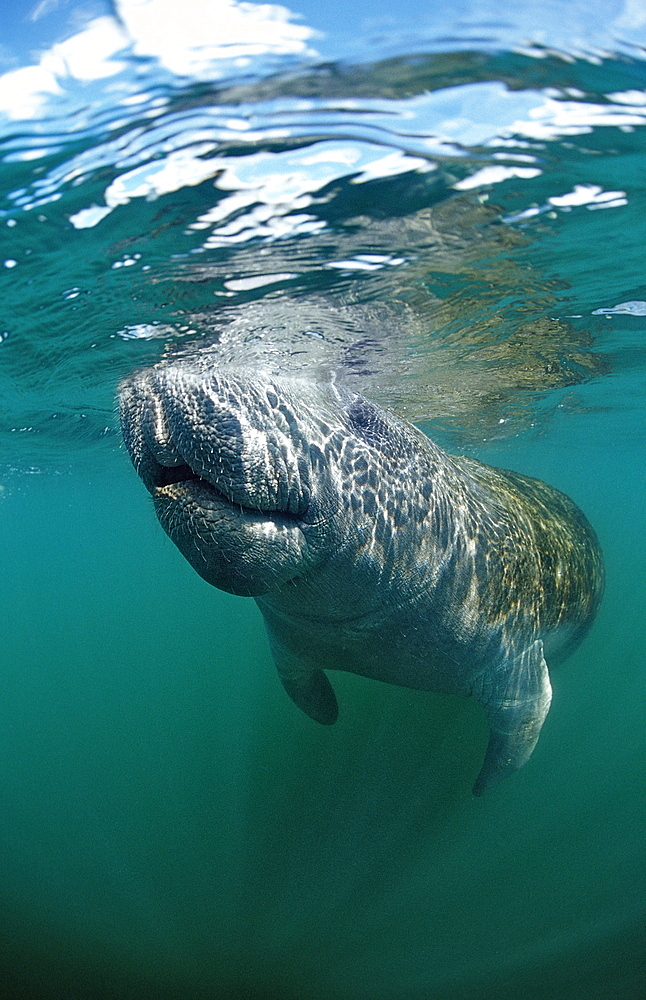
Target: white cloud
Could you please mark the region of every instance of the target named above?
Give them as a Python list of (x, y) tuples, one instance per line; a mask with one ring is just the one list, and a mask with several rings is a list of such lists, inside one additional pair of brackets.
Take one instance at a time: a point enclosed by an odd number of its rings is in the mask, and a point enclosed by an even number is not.
[(614, 23), (614, 28), (622, 30), (633, 30), (641, 28), (646, 25), (646, 7), (643, 0), (626, 0), (624, 7), (621, 13)]
[(283, 55), (310, 56), (315, 54), (307, 44), (317, 34), (310, 27), (293, 22), (293, 14), (284, 6), (223, 0), (117, 0), (117, 13), (132, 39), (135, 54), (155, 58), (171, 72), (177, 75), (208, 78), (214, 75), (214, 61), (224, 60), (238, 68), (243, 68), (259, 55)]
[(70, 83), (96, 81), (110, 78), (123, 70), (126, 64), (121, 57), (134, 54), (155, 59), (172, 74), (197, 78), (217, 78), (247, 66), (259, 56), (284, 56), (309, 57), (316, 54), (307, 44), (317, 33), (307, 25), (294, 23), (292, 13), (284, 6), (225, 0), (117, 0), (116, 7), (121, 22), (110, 16), (94, 18), (80, 31), (44, 52), (37, 64), (0, 74), (0, 112), (14, 120), (36, 118), (43, 114), (52, 98), (64, 95)]
[(300, 162), (306, 166), (317, 165), (321, 163), (338, 163), (350, 167), (356, 163), (359, 157), (359, 152), (356, 148), (349, 146), (342, 146), (331, 148), (325, 144), (322, 149), (317, 148), (316, 152), (300, 157)]
[(119, 72), (125, 65), (113, 57), (130, 43), (112, 17), (102, 17), (93, 20), (80, 32), (61, 43), (56, 44), (43, 54), (37, 64), (10, 71), (0, 76), (0, 111), (12, 120), (23, 120), (37, 117), (44, 112), (51, 97), (63, 95), (65, 84), (72, 80), (87, 82), (107, 78)]
[(113, 57), (128, 46), (128, 40), (113, 18), (107, 16), (94, 19), (81, 31), (61, 43), (54, 45), (41, 59), (41, 65), (50, 70), (58, 77), (69, 77), (82, 81), (105, 79), (121, 71), (125, 66), (124, 62), (115, 60)]
[(105, 206), (92, 205), (79, 211), (68, 219), (76, 229), (94, 227), (117, 206), (128, 204), (131, 200), (142, 197), (151, 200), (186, 186), (196, 186), (222, 169), (221, 162), (215, 158), (204, 159), (205, 154), (213, 152), (216, 148), (214, 143), (195, 143), (185, 148), (174, 151), (163, 159), (153, 161), (121, 174), (107, 187), (104, 194)]
[(556, 100), (551, 97), (530, 111), (527, 119), (516, 121), (506, 129), (507, 133), (522, 135), (533, 139), (548, 140), (564, 136), (590, 133), (594, 128), (605, 126), (616, 127), (646, 125), (646, 115), (640, 93), (639, 98), (633, 105), (626, 99), (627, 93), (619, 104), (593, 104), (588, 102)]
[(222, 167), (217, 159), (203, 159), (204, 155), (213, 151), (216, 145), (212, 143), (203, 143), (175, 151), (162, 160), (155, 161), (143, 165), (116, 178), (105, 191), (106, 205), (112, 208), (127, 203), (134, 198), (145, 197), (151, 200), (186, 186), (194, 186), (213, 176)]
[(642, 90), (630, 90), (628, 91), (609, 93), (607, 96), (612, 100), (618, 104), (640, 106), (646, 105), (646, 91)]
[(302, 211), (314, 203), (321, 190), (333, 181), (357, 172), (356, 180), (362, 182), (415, 169), (428, 170), (434, 167), (428, 160), (409, 156), (399, 151), (384, 156), (381, 149), (366, 143), (344, 141), (327, 141), (305, 149), (276, 153), (264, 151), (244, 157), (221, 158), (218, 162), (224, 169), (214, 182), (221, 191), (232, 191), (188, 227), (193, 230), (212, 229), (203, 246), (210, 247), (243, 242), (252, 238), (280, 238), (297, 233), (317, 231), (325, 226), (324, 221)]
[(36, 66), (25, 67), (7, 72), (0, 77), (0, 110), (13, 120), (22, 120), (36, 117), (42, 110), (49, 96), (63, 93), (54, 72), (40, 64)]
[(551, 205), (561, 208), (585, 205), (590, 206), (594, 205), (611, 204), (613, 208), (619, 202), (626, 204), (626, 193), (622, 191), (604, 191), (600, 185), (575, 185), (574, 189), (565, 195), (548, 197), (548, 201)]
[(92, 228), (99, 223), (102, 219), (112, 211), (112, 207), (98, 206), (94, 205), (82, 210), (68, 218), (71, 223), (76, 229)]
[(380, 157), (365, 167), (360, 175), (354, 179), (354, 183), (361, 183), (383, 177), (392, 176), (413, 170), (420, 172), (426, 172), (436, 169), (436, 165), (428, 160), (411, 156), (398, 150)]
[(40, 0), (33, 9), (29, 15), (29, 20), (35, 22), (44, 16), (55, 10), (59, 5), (59, 0)]
[[(194, 186), (216, 175), (215, 186), (227, 194), (189, 225), (189, 231), (211, 230), (205, 246), (211, 246), (242, 242), (253, 237), (275, 238), (299, 232), (311, 232), (324, 227), (326, 223), (302, 211), (314, 203), (319, 192), (330, 182), (356, 173), (358, 183), (415, 169), (425, 171), (436, 168), (430, 161), (397, 151), (384, 156), (381, 148), (365, 143), (342, 141), (326, 141), (302, 149), (277, 153), (262, 151), (243, 157), (214, 157), (215, 142), (194, 142), (165, 156), (121, 173), (104, 191), (105, 206), (92, 205), (69, 217), (75, 229), (95, 227), (112, 209), (138, 198), (152, 200), (187, 186)], [(78, 165), (65, 175), (68, 180), (84, 168)]]
[(456, 190), (470, 190), (481, 186), (498, 183), (513, 178), (531, 179), (541, 174), (541, 170), (536, 168), (496, 165), (482, 168), (470, 176), (452, 185)]
[(604, 191), (600, 185), (588, 184), (576, 184), (571, 192), (561, 195), (555, 195), (548, 198), (546, 203), (540, 206), (534, 206), (504, 218), (505, 222), (519, 222), (558, 209), (563, 212), (569, 212), (574, 208), (585, 206), (588, 210), (595, 210), (622, 207), (628, 204), (626, 192), (618, 190)]

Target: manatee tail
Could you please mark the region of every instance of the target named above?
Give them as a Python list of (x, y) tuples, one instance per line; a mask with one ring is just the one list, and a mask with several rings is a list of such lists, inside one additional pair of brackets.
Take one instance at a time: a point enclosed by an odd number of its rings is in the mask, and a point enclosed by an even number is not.
[(471, 694), (484, 708), (490, 727), (490, 737), (483, 765), (473, 789), (474, 795), (480, 795), (497, 784), (509, 774), (523, 765), (531, 756), (550, 705), (552, 693), (547, 666), (543, 654), (543, 642), (537, 640), (519, 654), (509, 655), (492, 675), (483, 674)]

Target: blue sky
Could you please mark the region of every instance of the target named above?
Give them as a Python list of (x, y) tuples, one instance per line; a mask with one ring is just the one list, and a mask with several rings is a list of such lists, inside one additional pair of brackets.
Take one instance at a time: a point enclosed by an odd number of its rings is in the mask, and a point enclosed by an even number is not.
[[(316, 50), (323, 60), (351, 55), (359, 59), (367, 59), (397, 51), (413, 52), (428, 45), (430, 40), (454, 37), (496, 37), (519, 41), (531, 38), (536, 41), (566, 47), (587, 42), (612, 50), (616, 37), (636, 43), (646, 44), (646, 0), (544, 0), (539, 4), (532, 0), (453, 0), (398, 0), (395, 9), (391, 0), (347, 0), (324, 3), (319, 0), (295, 0), (284, 4), (294, 16), (294, 22), (310, 27), (317, 33)], [(91, 19), (128, 6), (129, 0), (14, 0), (3, 4), (0, 14), (0, 68), (33, 63), (43, 50), (77, 31)], [(222, 0), (201, 0), (206, 11), (210, 3)], [(182, 0), (168, 0), (175, 7)]]
[(110, 0), (13, 0), (2, 4), (0, 11), (0, 57), (4, 69), (34, 61), (39, 52), (76, 31), (83, 23), (95, 16), (112, 12)]

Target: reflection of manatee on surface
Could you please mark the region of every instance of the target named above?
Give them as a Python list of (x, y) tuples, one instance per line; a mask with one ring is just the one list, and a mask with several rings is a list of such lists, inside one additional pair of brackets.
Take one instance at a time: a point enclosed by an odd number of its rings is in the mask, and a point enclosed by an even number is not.
[(264, 616), (275, 661), (285, 689), (301, 709), (321, 723), (334, 723), (338, 707), (326, 670), (343, 670), (410, 688), (471, 696), (483, 707), (490, 726), (490, 743), (474, 791), (478, 794), (526, 762), (534, 748), (551, 701), (548, 668), (577, 646), (593, 620), (602, 592), (602, 558), (594, 532), (575, 504), (560, 492), (534, 479), (445, 453), (419, 431), (350, 390), (329, 383), (262, 376), (245, 369), (216, 368), (209, 356), (160, 365), (127, 379), (121, 386), (121, 417), (125, 441), (137, 471), (153, 497), (160, 523), (204, 580), (236, 595), (254, 596)]
[[(527, 238), (500, 222), (497, 210), (457, 195), (426, 208), (382, 219), (362, 214), (308, 235), (273, 242), (272, 248), (235, 244), (235, 260), (182, 262), (141, 291), (148, 298), (157, 286), (165, 298), (171, 281), (176, 304), (182, 307), (182, 322), (201, 331), (200, 351), (212, 349), (215, 364), (253, 365), (276, 374), (328, 376), (329, 370), (338, 370), (346, 383), (412, 421), (432, 421), (457, 432), (460, 440), (490, 438), (516, 432), (536, 420), (535, 393), (570, 387), (609, 371), (608, 359), (594, 351), (592, 334), (561, 318), (563, 285), (521, 258)], [(291, 275), (293, 280), (233, 294), (227, 287), (273, 275)], [(210, 288), (216, 296), (212, 310), (191, 310), (191, 301)], [(195, 342), (190, 339), (169, 344), (168, 357), (195, 353)], [(363, 255), (384, 263), (344, 272), (342, 262), (361, 264)], [(325, 286), (313, 293), (312, 281)]]

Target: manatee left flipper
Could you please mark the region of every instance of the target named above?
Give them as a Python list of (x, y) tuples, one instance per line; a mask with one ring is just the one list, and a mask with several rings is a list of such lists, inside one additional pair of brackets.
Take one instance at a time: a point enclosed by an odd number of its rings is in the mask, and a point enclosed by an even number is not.
[(544, 658), (542, 640), (537, 640), (519, 653), (509, 652), (491, 676), (485, 671), (470, 694), (483, 706), (490, 726), (490, 737), (483, 765), (473, 789), (474, 795), (480, 795), (525, 763), (529, 758), (536, 744), (550, 705), (552, 693), (547, 665)]

